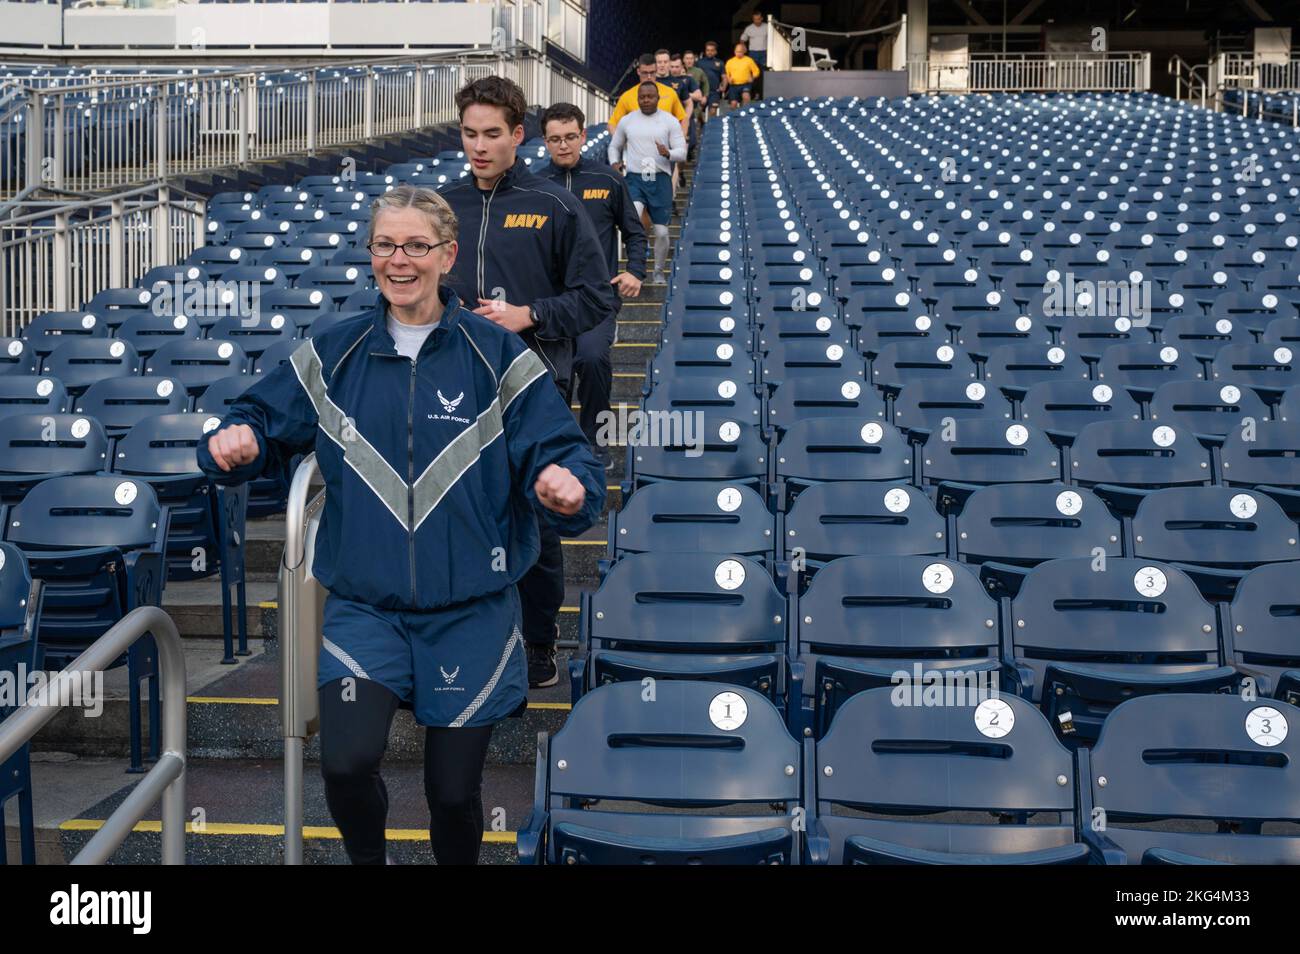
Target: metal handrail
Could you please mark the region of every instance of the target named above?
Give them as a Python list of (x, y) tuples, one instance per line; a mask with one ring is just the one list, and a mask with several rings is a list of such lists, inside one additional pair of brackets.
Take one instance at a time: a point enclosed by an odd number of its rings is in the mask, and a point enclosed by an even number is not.
[[(103, 672), (146, 633), (153, 635), (158, 648), (162, 697), (162, 754), (155, 764), (70, 863), (77, 865), (104, 864), (162, 796), (162, 864), (182, 866), (185, 862), (185, 778), (187, 738), (185, 661), (178, 630), (172, 618), (159, 607), (139, 607), (126, 615), (48, 683), (47, 699), (72, 698), (72, 694), (54, 690), (68, 680), (77, 679), (81, 672)], [(0, 725), (0, 764), (10, 757), (64, 707), (31, 698)]]
[(319, 473), (315, 453), (305, 458), (294, 473), (286, 505), (285, 544), (278, 580), (278, 602), (282, 668), (281, 706), (284, 746), (284, 811), (285, 825), (284, 864), (300, 866), (303, 862), (303, 764), (306, 741), (316, 730), (318, 722), (318, 700), (316, 694), (316, 656), (319, 645), (319, 620), (317, 612), (322, 593), (311, 581), (309, 548), (312, 522), (324, 503), (324, 491), (311, 496), (312, 483)]

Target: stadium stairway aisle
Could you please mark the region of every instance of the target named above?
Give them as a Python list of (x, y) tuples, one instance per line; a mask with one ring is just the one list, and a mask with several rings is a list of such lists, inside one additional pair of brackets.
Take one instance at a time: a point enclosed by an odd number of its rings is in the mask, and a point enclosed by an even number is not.
[[(278, 517), (251, 521), (248, 528), (248, 626), (251, 654), (233, 667), (221, 665), (221, 599), (216, 580), (168, 584), (164, 604), (185, 639), (188, 677), (189, 762), (186, 797), (192, 815), (187, 847), (189, 864), (279, 864), (284, 843), (276, 576), (284, 541), (284, 521)], [(125, 774), (129, 734), (125, 670), (115, 670), (106, 676), (104, 713), (93, 720), (67, 709), (36, 738), (32, 754), (39, 864), (58, 864), (70, 860), (128, 794), (137, 779)], [(514, 837), (531, 809), (537, 732), (560, 729), (570, 709), (566, 644), (576, 641), (580, 592), (597, 584), (597, 561), (605, 556), (608, 510), (621, 504), (617, 476), (623, 473), (624, 448), (610, 448), (616, 466), (609, 473), (606, 517), (579, 538), (565, 541), (566, 598), (560, 614), (560, 683), (546, 690), (531, 690), (527, 714), (500, 724), (494, 736), (484, 777), (483, 801), (486, 826), (482, 863), (514, 863)], [(399, 711), (391, 734), (383, 772), (391, 799), (388, 831), (390, 855), (397, 863), (432, 863), (422, 779), (423, 734), (408, 712)], [(612, 406), (634, 408), (645, 382), (645, 368), (659, 339), (665, 286), (644, 286), (640, 298), (623, 302), (613, 356)], [(305, 857), (307, 863), (346, 863), (346, 855), (326, 807), (318, 767), (319, 739), (310, 741), (304, 775)], [(116, 863), (156, 863), (161, 853), (157, 806), (113, 856)], [(694, 170), (688, 163), (676, 200), (669, 238), (675, 243)], [(5, 827), (11, 858), (18, 859), (16, 809), (9, 809)]]

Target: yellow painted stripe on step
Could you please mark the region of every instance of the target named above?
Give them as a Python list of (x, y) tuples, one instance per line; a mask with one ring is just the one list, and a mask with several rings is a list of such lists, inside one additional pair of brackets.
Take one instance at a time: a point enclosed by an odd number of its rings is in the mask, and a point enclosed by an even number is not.
[(613, 378), (633, 378), (644, 379), (646, 373), (642, 372), (613, 372)]
[(619, 342), (613, 346), (617, 348), (653, 348), (658, 347), (658, 342), (647, 342), (643, 343), (639, 342)]
[[(277, 706), (281, 701), (275, 697), (214, 697), (190, 696), (186, 698), (187, 703), (200, 704), (255, 705), (264, 706)], [(551, 703), (535, 703), (529, 702), (527, 708), (532, 709), (550, 709), (555, 708), (557, 704)], [(576, 607), (561, 607), (560, 612), (565, 613), (579, 613), (580, 609)]]
[[(206, 823), (196, 830), (193, 823), (186, 823), (187, 834), (204, 835), (283, 837), (285, 833), (285, 826), (272, 824)], [(428, 829), (385, 829), (386, 840), (405, 841), (418, 841), (427, 840), (429, 836)], [(98, 831), (104, 826), (104, 820), (90, 819), (69, 819), (59, 826), (62, 831)], [(342, 840), (338, 829), (332, 826), (303, 826), (304, 839), (321, 839)], [(488, 831), (483, 833), (483, 842), (491, 844), (515, 844), (518, 833), (511, 831)], [(161, 821), (146, 820), (136, 824), (132, 831), (143, 833), (160, 833), (162, 828)]]
[(257, 604), (259, 608), (266, 609), (278, 609), (278, 601), (274, 600), (269, 601), (262, 601)]
[(564, 711), (570, 711), (572, 707), (571, 703), (557, 702), (540, 702), (529, 704), (528, 708), (533, 709), (533, 708), (545, 710)]
[(279, 705), (279, 698), (244, 697), (221, 697), (199, 696), (187, 696), (186, 702), (194, 704), (227, 704), (250, 705)]
[(602, 547), (607, 546), (607, 542), (595, 540), (583, 540), (561, 539), (562, 546), (598, 546)]

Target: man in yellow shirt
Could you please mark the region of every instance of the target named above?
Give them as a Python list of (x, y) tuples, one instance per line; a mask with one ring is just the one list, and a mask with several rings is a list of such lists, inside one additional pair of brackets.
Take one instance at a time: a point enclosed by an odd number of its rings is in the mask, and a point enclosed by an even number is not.
[(608, 128), (612, 133), (623, 116), (640, 111), (637, 99), (639, 84), (648, 81), (655, 81), (660, 96), (658, 109), (672, 114), (681, 124), (684, 137), (687, 133), (687, 121), (685, 111), (675, 90), (670, 86), (656, 82), (657, 66), (654, 54), (647, 53), (640, 56), (638, 60), (638, 83), (626, 91), (618, 100), (608, 122)]
[(739, 41), (734, 47), (734, 56), (727, 61), (724, 68), (723, 91), (732, 105), (747, 105), (752, 99), (752, 82), (762, 74), (759, 66), (748, 54), (747, 45)]

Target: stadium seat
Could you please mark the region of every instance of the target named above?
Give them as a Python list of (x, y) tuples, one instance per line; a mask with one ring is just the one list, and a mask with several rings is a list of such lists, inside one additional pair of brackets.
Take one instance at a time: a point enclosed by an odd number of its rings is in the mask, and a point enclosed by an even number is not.
[(116, 337), (134, 347), (141, 358), (147, 361), (160, 347), (173, 341), (199, 340), (204, 330), (199, 321), (184, 314), (172, 315), (145, 314), (132, 317), (124, 322), (118, 329)]
[(613, 682), (672, 679), (708, 680), (744, 686), (783, 706), (787, 682), (785, 648), (785, 601), (762, 564), (739, 555), (690, 552), (658, 552), (627, 555), (612, 566), (595, 593), (583, 594), (579, 627), (581, 649), (569, 664), (573, 701), (598, 686)]
[(97, 338), (76, 338), (58, 345), (43, 362), (43, 373), (57, 378), (63, 383), (69, 394), (75, 398), (96, 382), (115, 377), (139, 375), (141, 362), (133, 346), (125, 341)]
[(35, 375), (40, 368), (41, 360), (35, 349), (22, 339), (0, 337), (0, 375)]
[(145, 375), (170, 377), (182, 381), (191, 397), (197, 397), (212, 383), (230, 375), (248, 373), (248, 360), (241, 346), (237, 343), (225, 340), (205, 339), (201, 340), (172, 342), (160, 348), (145, 364)]
[(0, 375), (0, 418), (10, 415), (40, 412), (44, 413), (61, 414), (69, 410), (70, 400), (61, 382), (54, 378), (37, 375)]
[(980, 420), (954, 421), (929, 437), (919, 451), (923, 485), (933, 487), (942, 511), (956, 507), (977, 487), (997, 483), (1019, 483), (1052, 482), (1061, 480), (1060, 454), (1043, 431), (1022, 424)]
[(53, 311), (38, 315), (23, 331), (23, 337), (43, 360), (56, 346), (74, 338), (94, 337), (101, 338), (108, 336), (108, 324), (93, 312), (85, 311)]
[(110, 438), (120, 437), (136, 424), (153, 415), (188, 411), (190, 402), (184, 385), (176, 379), (161, 377), (122, 377), (103, 380), (91, 386), (74, 403), (75, 414), (87, 415), (98, 420)]
[(222, 595), (225, 662), (234, 663), (232, 613), (238, 621), (240, 648), (247, 649), (244, 548), (248, 485), (221, 487), (211, 483), (198, 468), (195, 449), (219, 423), (217, 415), (166, 413), (140, 421), (117, 443), (112, 472), (147, 481), (169, 513), (170, 525), (167, 543), (167, 571), (169, 580), (194, 580), (219, 572)]
[(615, 561), (630, 553), (662, 551), (704, 552), (729, 552), (753, 557), (762, 562), (771, 562), (774, 546), (774, 521), (763, 500), (752, 488), (739, 484), (705, 481), (661, 481), (643, 486), (626, 498), (621, 509), (609, 515), (609, 558)]
[(1096, 421), (1080, 430), (1068, 451), (1070, 481), (1090, 488), (1119, 511), (1130, 514), (1147, 492), (1162, 487), (1207, 485), (1214, 480), (1212, 453), (1189, 431), (1173, 423), (1114, 421)]
[(34, 486), (49, 477), (70, 474), (90, 474), (108, 469), (109, 440), (97, 419), (76, 414), (28, 413), (0, 417), (0, 503), (15, 504), (22, 500)]
[(1144, 693), (1232, 691), (1240, 682), (1239, 674), (1221, 661), (1215, 609), (1201, 598), (1191, 578), (1173, 566), (1135, 558), (1093, 557), (1043, 562), (1029, 571), (1014, 598), (1007, 604), (1008, 640), (1005, 648), (1007, 665), (1015, 667), (1021, 694), (1041, 705), (1061, 735), (1085, 743), (1095, 739), (1107, 711), (1126, 699)]
[[(741, 687), (698, 681), (662, 680), (655, 683), (654, 705), (645, 703), (641, 683), (615, 683), (587, 693), (576, 703), (561, 731), (539, 739), (533, 810), (517, 838), (519, 860), (526, 864), (791, 864), (801, 860), (801, 833), (789, 821), (801, 798), (802, 766), (800, 743), (786, 732), (779, 712), (764, 696)], [(636, 811), (610, 810), (604, 802), (634, 802), (646, 806)]]
[[(67, 665), (130, 611), (144, 605), (160, 606), (166, 575), (165, 552), (169, 515), (147, 483), (111, 475), (53, 477), (40, 483), (9, 514), (4, 538), (25, 552), (33, 576), (44, 581), (44, 596), (39, 633), (46, 665), (56, 669)], [(115, 664), (128, 666), (130, 726), (130, 771), (142, 771), (143, 751), (140, 712), (140, 680), (149, 680), (150, 755), (157, 759), (161, 742), (157, 652), (152, 635), (144, 635)]]
[(1259, 695), (1273, 697), (1294, 705), (1300, 702), (1300, 633), (1295, 624), (1300, 611), (1300, 561), (1260, 566), (1247, 573), (1238, 586), (1231, 604), (1221, 604), (1225, 658), (1242, 672), (1254, 678)]
[[(1095, 748), (1077, 754), (1081, 817), (1095, 820), (1083, 828), (1083, 838), (1114, 863), (1165, 865), (1174, 864), (1300, 864), (1300, 839), (1293, 827), (1300, 819), (1300, 761), (1297, 757), (1299, 709), (1284, 702), (1266, 700), (1248, 701), (1238, 696), (1177, 694), (1134, 698), (1117, 707), (1107, 719)], [(1169, 826), (1167, 819), (1183, 820), (1181, 825)], [(1281, 829), (1266, 824), (1285, 821)]]
[(792, 673), (790, 723), (793, 730), (821, 738), (831, 724), (837, 711), (852, 695), (867, 689), (961, 673), (995, 692), (1001, 686), (998, 606), (969, 567), (942, 558), (929, 556), (865, 555), (835, 559), (819, 570), (803, 595), (792, 594), (790, 656), (795, 666)]
[(843, 704), (805, 769), (808, 861), (820, 865), (1038, 865), (1087, 864), (1096, 855), (1080, 839), (1075, 800), (1074, 759), (1054, 737), (1044, 717), (1016, 696), (962, 699), (957, 705), (897, 704), (897, 689), (877, 688), (857, 694)]

